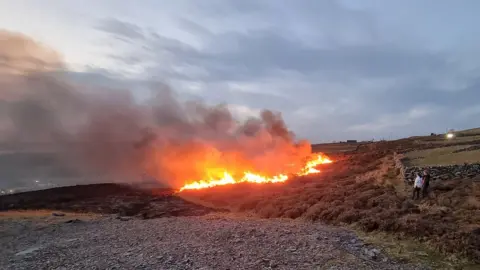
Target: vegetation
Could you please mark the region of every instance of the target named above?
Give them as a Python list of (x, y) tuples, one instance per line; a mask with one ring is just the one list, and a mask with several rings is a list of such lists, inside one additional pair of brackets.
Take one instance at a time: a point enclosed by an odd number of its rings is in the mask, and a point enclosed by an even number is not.
[(337, 143), (317, 144), (313, 144), (312, 147), (312, 151), (315, 152), (320, 152), (328, 154), (335, 153), (340, 153), (352, 151), (355, 151), (357, 148), (361, 143), (349, 143), (343, 142), (345, 143)]
[(472, 146), (468, 145), (460, 145), (458, 146), (454, 146), (414, 151), (407, 153), (406, 156), (409, 160), (409, 165), (416, 166), (443, 165), (449, 165), (469, 163), (476, 163), (480, 162), (480, 150), (476, 150), (460, 151), (458, 150), (468, 150), (466, 149)]
[(458, 132), (457, 131), (457, 136), (470, 136), (468, 137), (480, 136), (480, 128), (474, 128), (472, 129), (463, 130)]

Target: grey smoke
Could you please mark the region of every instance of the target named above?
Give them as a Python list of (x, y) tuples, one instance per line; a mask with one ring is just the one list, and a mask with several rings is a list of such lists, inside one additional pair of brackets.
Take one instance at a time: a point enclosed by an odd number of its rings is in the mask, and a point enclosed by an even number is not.
[(265, 110), (257, 117), (240, 124), (232, 115), (226, 105), (208, 106), (198, 102), (180, 102), (173, 91), (163, 84), (154, 84), (150, 98), (144, 102), (138, 102), (128, 90), (114, 89), (86, 86), (69, 80), (63, 73), (65, 66), (58, 54), (25, 36), (0, 30), (0, 139), (3, 144), (31, 145), (36, 144), (52, 145), (61, 150), (62, 160), (81, 173), (106, 174), (118, 180), (137, 181), (145, 175), (150, 175), (166, 184), (176, 187), (183, 185), (185, 180), (194, 180), (202, 174), (202, 166), (210, 166), (213, 161), (230, 166), (236, 163), (270, 173), (278, 173), (284, 168), (282, 164), (298, 163), (310, 153), (309, 142), (296, 143), (294, 134), (286, 126), (280, 114)]

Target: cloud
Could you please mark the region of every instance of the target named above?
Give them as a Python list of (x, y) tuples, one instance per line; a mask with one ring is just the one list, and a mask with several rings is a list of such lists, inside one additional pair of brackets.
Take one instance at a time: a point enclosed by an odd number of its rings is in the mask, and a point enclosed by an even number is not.
[[(473, 97), (478, 93), (479, 65), (472, 61), (472, 53), (465, 53), (461, 46), (435, 47), (435, 39), (425, 43), (424, 37), (441, 39), (441, 34), (434, 35), (430, 32), (424, 34), (413, 31), (412, 24), (428, 19), (438, 20), (422, 13), (430, 10), (424, 5), (412, 19), (404, 17), (402, 22), (395, 21), (397, 15), (385, 5), (355, 4), (343, 1), (304, 1), (300, 4), (283, 1), (235, 1), (231, 0), (206, 4), (193, 1), (185, 1), (168, 6), (168, 31), (156, 30), (154, 26), (132, 20), (126, 21), (113, 17), (102, 20), (96, 28), (119, 42), (119, 46), (112, 53), (112, 59), (120, 66), (135, 66), (135, 75), (146, 80), (152, 76), (167, 80), (180, 89), (198, 96), (209, 102), (225, 102), (253, 108), (266, 107), (282, 111), (294, 128), (302, 131), (302, 135), (314, 140), (325, 140), (314, 132), (309, 132), (307, 127), (313, 125), (325, 125), (325, 129), (332, 132), (328, 139), (343, 139), (347, 129), (359, 137), (383, 136), (386, 130), (395, 127), (400, 136), (417, 127), (411, 113), (422, 113), (417, 109), (428, 103), (455, 112), (475, 105)], [(457, 116), (444, 114), (442, 119), (432, 119), (424, 124), (426, 129), (443, 130), (444, 122), (460, 126), (468, 125), (468, 113)], [(410, 10), (415, 7), (413, 2), (405, 2), (398, 10)], [(445, 1), (440, 8), (448, 10)], [(190, 13), (178, 12), (181, 7)], [(457, 11), (452, 16), (462, 17)], [(366, 124), (364, 119), (375, 119)], [(423, 26), (418, 29), (429, 30)]]
[(381, 115), (376, 119), (374, 121), (356, 125), (350, 127), (349, 130), (354, 131), (361, 131), (380, 132), (385, 131), (389, 132), (396, 129), (410, 125), (421, 126), (423, 122), (429, 116), (436, 112), (439, 108), (435, 108), (428, 105), (423, 105), (412, 108), (407, 111), (401, 113), (393, 114), (385, 114)]
[[(151, 62), (151, 57), (160, 63), (167, 58), (174, 59), (174, 66), (179, 67), (189, 66), (202, 67), (208, 71), (208, 75), (190, 76), (194, 79), (234, 81), (251, 80), (274, 76), (277, 71), (291, 71), (314, 76), (319, 73), (331, 74), (331, 76), (383, 78), (408, 76), (433, 69), (444, 70), (448, 64), (444, 56), (421, 50), (413, 51), (381, 44), (361, 45), (347, 45), (316, 48), (299, 42), (297, 38), (289, 33), (278, 32), (276, 28), (264, 30), (253, 30), (246, 33), (236, 32), (228, 32), (216, 35), (210, 34), (209, 39), (200, 50), (180, 40), (153, 33), (144, 39), (136, 39), (142, 30), (134, 31), (130, 29), (141, 29), (128, 23), (121, 23), (117, 20), (105, 20), (104, 25), (112, 25), (116, 27), (104, 27), (99, 29), (116, 36), (127, 37), (126, 33), (133, 32), (128, 40), (137, 42), (137, 53), (143, 50), (147, 53), (144, 60), (146, 64)], [(132, 57), (125, 55), (126, 62)], [(150, 72), (155, 72), (155, 68)]]
[(111, 33), (111, 35), (123, 41), (126, 41), (138, 39), (142, 40), (145, 39), (145, 35), (143, 32), (142, 28), (132, 23), (127, 22), (119, 20), (114, 18), (111, 18), (100, 21), (96, 27), (99, 30)]
[(476, 116), (477, 118), (479, 114), (480, 116), (480, 105), (474, 105), (462, 109), (458, 112), (451, 112), (455, 114), (456, 114), (460, 117), (471, 117)]

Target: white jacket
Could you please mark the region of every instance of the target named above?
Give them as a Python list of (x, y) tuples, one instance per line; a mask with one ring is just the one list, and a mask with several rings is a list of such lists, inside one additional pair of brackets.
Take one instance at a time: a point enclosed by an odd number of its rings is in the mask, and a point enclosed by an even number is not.
[(423, 184), (423, 178), (419, 176), (418, 175), (415, 179), (414, 183), (414, 187), (417, 188), (422, 188)]

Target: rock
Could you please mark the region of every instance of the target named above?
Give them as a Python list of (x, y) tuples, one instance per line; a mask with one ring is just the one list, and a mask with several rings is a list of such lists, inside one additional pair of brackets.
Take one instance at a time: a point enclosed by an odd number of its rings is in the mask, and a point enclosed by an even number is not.
[(374, 249), (365, 248), (361, 251), (363, 251), (363, 253), (371, 259), (376, 259), (379, 253), (378, 250)]
[(60, 217), (65, 216), (65, 214), (60, 212), (54, 212), (53, 211), (52, 216)]
[(118, 216), (117, 219), (123, 221), (127, 221), (132, 220), (132, 217), (122, 216)]
[(453, 165), (445, 166), (440, 166), (418, 167), (407, 167), (403, 169), (406, 182), (412, 180), (417, 172), (422, 173), (424, 169), (429, 169), (432, 181), (443, 180), (449, 180), (453, 179), (455, 180), (459, 180), (463, 178), (474, 178), (480, 175), (480, 163), (476, 163), (472, 164)]
[(15, 256), (21, 256), (29, 254), (41, 249), (45, 247), (41, 246), (34, 246), (36, 247), (31, 247), (27, 249), (22, 251), (15, 254)]
[(427, 253), (422, 251), (417, 251), (419, 252), (415, 252), (415, 254), (423, 257), (427, 257), (429, 255)]
[(357, 248), (364, 246), (364, 243), (358, 242), (353, 245), (356, 249)]
[(76, 219), (73, 219), (65, 221), (65, 223), (81, 223), (82, 221), (83, 220)]
[(315, 238), (318, 240), (326, 240), (330, 239), (326, 236), (324, 236), (320, 235)]
[(73, 239), (68, 239), (64, 241), (68, 243), (70, 242), (74, 242), (80, 240), (80, 238), (71, 238)]
[(273, 261), (269, 261), (269, 267), (272, 268), (277, 268), (278, 266), (278, 264), (277, 263)]

